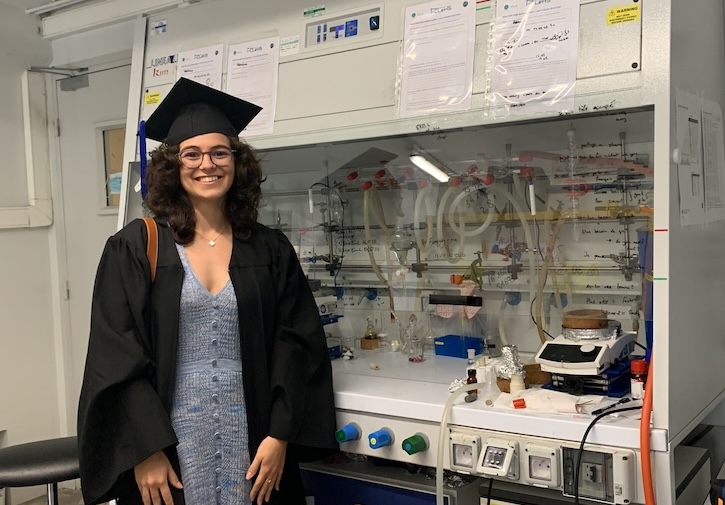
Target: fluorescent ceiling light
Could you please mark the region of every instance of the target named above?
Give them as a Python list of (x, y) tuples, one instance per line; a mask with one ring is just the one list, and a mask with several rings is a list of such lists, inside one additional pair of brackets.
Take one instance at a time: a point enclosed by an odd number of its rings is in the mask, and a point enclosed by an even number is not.
[(412, 154), (409, 158), (411, 162), (415, 164), (419, 168), (435, 178), (439, 181), (444, 183), (449, 181), (449, 176), (439, 168), (426, 158), (422, 155), (418, 154)]

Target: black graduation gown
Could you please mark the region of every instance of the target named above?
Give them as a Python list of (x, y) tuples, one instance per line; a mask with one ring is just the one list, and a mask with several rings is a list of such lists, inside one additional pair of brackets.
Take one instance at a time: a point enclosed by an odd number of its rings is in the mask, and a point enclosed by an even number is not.
[[(85, 504), (94, 504), (118, 497), (121, 504), (142, 504), (132, 467), (157, 451), (164, 450), (179, 476), (177, 440), (169, 419), (175, 380), (180, 298), (184, 273), (169, 226), (159, 221), (159, 256), (155, 282), (151, 283), (149, 263), (146, 254), (146, 229), (141, 220), (134, 221), (108, 240), (97, 271), (92, 305), (90, 339), (78, 414), (78, 430), (81, 482)], [(288, 505), (303, 503), (297, 462), (318, 459), (337, 451), (331, 368), (325, 338), (314, 299), (291, 244), (282, 233), (259, 225), (247, 240), (235, 237), (229, 271), (238, 303), (244, 391), (247, 408), (250, 454), (253, 459), (260, 442), (268, 435), (288, 441), (287, 462), (279, 492), (273, 492), (271, 503)], [(174, 491), (175, 505), (184, 504), (183, 492)]]

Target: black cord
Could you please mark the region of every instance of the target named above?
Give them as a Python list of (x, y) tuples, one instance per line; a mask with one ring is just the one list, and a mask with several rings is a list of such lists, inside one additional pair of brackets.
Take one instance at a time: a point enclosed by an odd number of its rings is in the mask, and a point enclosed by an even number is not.
[[(533, 309), (534, 303), (538, 295), (535, 295), (532, 300), (530, 306), (530, 316), (534, 324), (538, 326), (538, 324), (534, 316)], [(542, 324), (541, 330), (551, 339), (555, 339), (555, 337), (553, 336), (545, 330), (544, 329)], [(544, 281), (544, 286), (545, 286), (548, 279), (548, 271)]]
[(542, 261), (546, 261), (545, 260), (542, 249), (540, 245), (540, 229), (538, 221), (534, 215), (534, 221), (536, 228), (536, 246)]
[(487, 494), (487, 505), (490, 505), (491, 503), (492, 493), (493, 479), (491, 478), (489, 478), (489, 484)]
[[(540, 227), (538, 221), (535, 216), (533, 216), (536, 229), (536, 247), (539, 254), (542, 260), (545, 261), (544, 255), (540, 245)], [(536, 299), (535, 295), (531, 302), (530, 307), (530, 316), (534, 324), (537, 325), (537, 323), (533, 313), (533, 306)], [(551, 339), (556, 338), (553, 336), (545, 330), (544, 330), (542, 325), (542, 330), (547, 337)], [(531, 211), (531, 207), (528, 199), (524, 198), (528, 209)], [(548, 279), (548, 271), (546, 277), (544, 281), (544, 287)], [(524, 187), (528, 189), (528, 184)]]
[(579, 472), (584, 449), (585, 442), (589, 433), (597, 422), (604, 417), (616, 413), (639, 410), (643, 407), (640, 406), (638, 407), (630, 407), (606, 411), (596, 416), (591, 422), (585, 431), (580, 444), (578, 451), (576, 466), (574, 468), (574, 491), (575, 505), (580, 505), (579, 496)]
[(647, 350), (646, 346), (636, 341), (634, 341), (634, 344), (642, 349)]
[[(533, 313), (533, 309), (534, 303), (536, 299), (535, 295), (530, 305), (530, 316), (534, 324), (538, 326), (535, 318)], [(542, 330), (546, 336), (553, 340), (555, 337), (553, 336), (545, 330), (543, 328), (543, 324), (542, 326)]]

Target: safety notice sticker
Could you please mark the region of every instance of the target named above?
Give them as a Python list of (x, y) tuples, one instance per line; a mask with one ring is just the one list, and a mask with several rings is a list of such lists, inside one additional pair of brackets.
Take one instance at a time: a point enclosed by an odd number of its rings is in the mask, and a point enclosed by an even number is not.
[(161, 97), (160, 93), (156, 92), (150, 93), (152, 92), (150, 92), (145, 94), (145, 104), (148, 105), (154, 105), (159, 103), (161, 98)]
[(641, 17), (640, 5), (630, 5), (632, 6), (617, 7), (608, 9), (607, 14), (607, 24), (608, 26), (634, 21), (639, 21)]
[(325, 14), (326, 10), (326, 5), (317, 5), (319, 6), (309, 7), (304, 9), (303, 14), (304, 18), (311, 17), (316, 17)]

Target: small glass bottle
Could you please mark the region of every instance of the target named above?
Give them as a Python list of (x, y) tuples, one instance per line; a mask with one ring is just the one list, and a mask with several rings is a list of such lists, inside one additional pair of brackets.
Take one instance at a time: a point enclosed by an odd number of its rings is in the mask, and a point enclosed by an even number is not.
[[(468, 375), (466, 383), (469, 384), (477, 383), (476, 370), (475, 368), (471, 368), (467, 370)], [(478, 395), (477, 389), (468, 390), (468, 394), (464, 397), (465, 401), (469, 403), (474, 401), (477, 399)]]
[(636, 360), (631, 360), (630, 364), (631, 376), (631, 395), (633, 399), (643, 399), (644, 395), (648, 372), (648, 362), (642, 359), (638, 359)]
[(379, 344), (378, 334), (373, 321), (373, 317), (367, 317), (367, 327), (364, 335), (361, 341), (361, 349), (367, 350), (376, 349), (378, 348)]
[(475, 353), (475, 349), (471, 348), (467, 349), (467, 364), (470, 365), (474, 365), (476, 362)]

